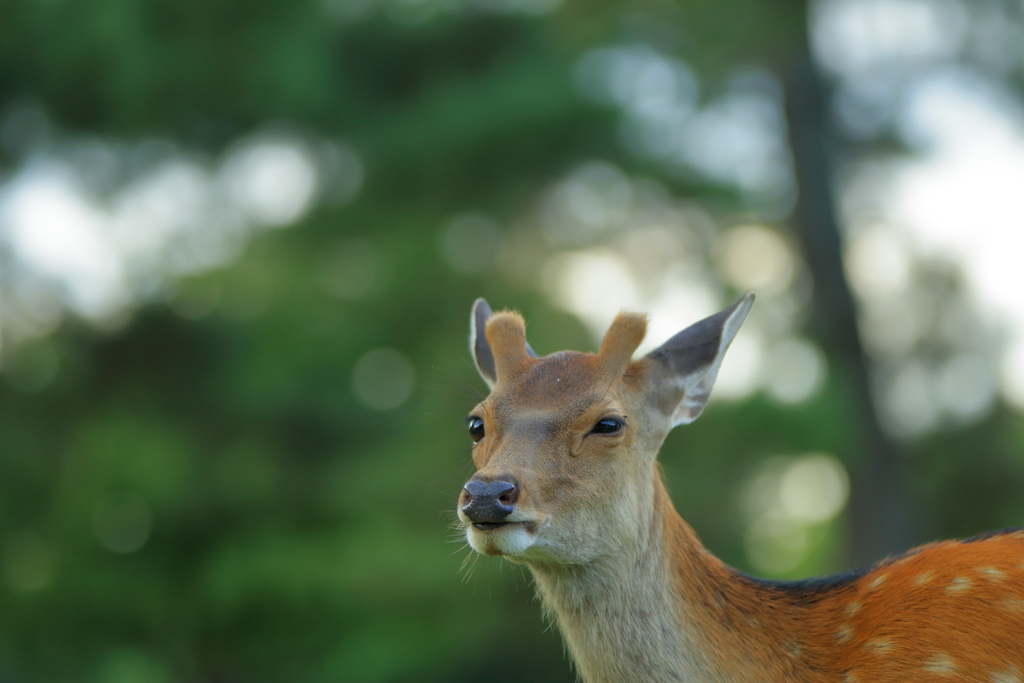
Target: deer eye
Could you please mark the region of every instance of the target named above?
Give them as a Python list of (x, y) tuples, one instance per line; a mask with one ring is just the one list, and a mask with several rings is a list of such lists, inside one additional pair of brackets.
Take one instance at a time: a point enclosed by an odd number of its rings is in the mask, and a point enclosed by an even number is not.
[(593, 434), (598, 434), (607, 435), (619, 433), (623, 426), (623, 422), (616, 418), (603, 418), (595, 424), (590, 433)]
[(484, 423), (481, 418), (473, 416), (468, 419), (468, 430), (474, 442), (478, 442), (484, 438), (485, 434)]

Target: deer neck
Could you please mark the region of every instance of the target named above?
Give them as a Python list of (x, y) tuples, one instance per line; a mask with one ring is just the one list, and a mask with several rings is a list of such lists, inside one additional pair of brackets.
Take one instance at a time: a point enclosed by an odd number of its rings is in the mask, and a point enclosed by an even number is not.
[[(631, 544), (622, 547), (621, 552), (584, 565), (564, 566), (531, 565), (537, 588), (548, 613), (558, 623), (582, 680), (588, 683), (617, 683), (763, 681), (766, 671), (790, 676), (789, 680), (804, 680), (787, 660), (784, 648), (775, 651), (765, 650), (766, 634), (784, 626), (774, 622), (773, 609), (763, 609), (760, 591), (708, 552), (674, 509), (659, 475), (655, 477), (652, 503)], [(717, 653), (727, 653), (728, 661), (723, 661)]]

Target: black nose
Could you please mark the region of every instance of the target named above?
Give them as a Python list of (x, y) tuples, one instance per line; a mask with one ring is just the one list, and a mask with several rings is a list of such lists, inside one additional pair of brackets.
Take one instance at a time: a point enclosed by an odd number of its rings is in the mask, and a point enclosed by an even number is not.
[(518, 497), (518, 489), (514, 484), (501, 480), (496, 480), (490, 483), (485, 483), (481, 481), (470, 481), (464, 487), (466, 494), (466, 501), (461, 510), (474, 524), (500, 524), (505, 522), (505, 518), (513, 512), (515, 502)]

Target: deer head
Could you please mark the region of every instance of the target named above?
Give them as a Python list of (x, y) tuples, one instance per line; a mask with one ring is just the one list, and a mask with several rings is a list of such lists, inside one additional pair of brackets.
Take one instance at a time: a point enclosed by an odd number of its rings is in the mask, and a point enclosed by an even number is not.
[(751, 307), (754, 296), (748, 293), (732, 306), (685, 329), (641, 359), (631, 359), (646, 333), (646, 315), (621, 312), (610, 326), (597, 354), (565, 351), (538, 358), (526, 342), (524, 319), (516, 312), (493, 313), (483, 298), (476, 301), (472, 311), (470, 345), (478, 370), (491, 389), (490, 395), (472, 410), (466, 424), (474, 441), (473, 460), (478, 469), (461, 493), (457, 511), (471, 545), (477, 552), (535, 565), (579, 565), (620, 551), (651, 518), (657, 470), (654, 457), (671, 427), (693, 421), (703, 412), (723, 356)]

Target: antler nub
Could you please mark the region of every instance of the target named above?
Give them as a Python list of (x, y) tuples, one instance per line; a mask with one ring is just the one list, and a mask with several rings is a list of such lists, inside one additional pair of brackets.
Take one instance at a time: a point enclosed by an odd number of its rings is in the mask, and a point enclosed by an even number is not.
[(502, 311), (491, 316), (486, 323), (485, 334), (493, 354), (496, 368), (496, 373), (498, 381), (506, 381), (521, 375), (535, 362), (529, 351), (525, 335), (525, 321), (517, 311)]
[(598, 362), (609, 374), (616, 375), (621, 374), (629, 363), (633, 354), (642, 342), (646, 334), (647, 324), (647, 314), (623, 311), (616, 316), (604, 337), (598, 356)]

